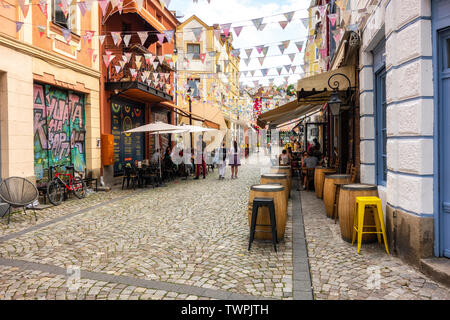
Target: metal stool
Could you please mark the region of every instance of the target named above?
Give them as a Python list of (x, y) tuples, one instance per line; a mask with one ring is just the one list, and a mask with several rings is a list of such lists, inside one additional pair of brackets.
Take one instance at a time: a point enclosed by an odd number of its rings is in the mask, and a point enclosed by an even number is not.
[[(248, 251), (251, 249), (251, 245), (254, 239), (255, 232), (263, 232), (272, 233), (272, 240), (274, 247), (275, 252), (277, 252), (276, 242), (278, 244), (277, 235), (276, 224), (275, 211), (274, 202), (273, 198), (255, 198), (253, 201), (252, 216), (251, 218), (250, 235)], [(270, 220), (271, 224), (267, 225), (256, 224), (258, 212), (259, 207), (268, 207), (270, 216)], [(260, 230), (256, 231), (256, 226), (271, 226), (271, 231), (266, 231)]]

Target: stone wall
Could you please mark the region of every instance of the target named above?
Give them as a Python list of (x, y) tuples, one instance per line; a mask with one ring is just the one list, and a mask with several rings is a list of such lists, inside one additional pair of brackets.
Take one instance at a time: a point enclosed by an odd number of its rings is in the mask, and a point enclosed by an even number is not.
[[(361, 183), (376, 184), (376, 135), (375, 126), (376, 112), (375, 103), (373, 50), (381, 40), (385, 40), (385, 54), (387, 97), (387, 164), (388, 170), (386, 187), (380, 185), (379, 192), (384, 204), (389, 233), (389, 240), (392, 250), (407, 260), (417, 263), (420, 258), (432, 255), (433, 249), (433, 122), (434, 113), (433, 94), (432, 46), (431, 29), (431, 0), (379, 1), (371, 1), (361, 0), (356, 3), (358, 9), (368, 5), (368, 19), (359, 25), (362, 35), (362, 44), (360, 52), (361, 150)], [(354, 23), (359, 19), (355, 14)]]

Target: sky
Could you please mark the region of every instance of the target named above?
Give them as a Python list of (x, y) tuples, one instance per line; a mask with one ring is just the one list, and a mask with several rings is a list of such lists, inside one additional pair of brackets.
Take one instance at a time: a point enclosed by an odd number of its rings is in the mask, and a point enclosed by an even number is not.
[[(291, 64), (296, 66), (303, 64), (303, 50), (300, 54), (295, 44), (296, 41), (306, 41), (307, 31), (300, 19), (308, 17), (307, 9), (311, 1), (305, 0), (211, 0), (209, 4), (207, 0), (200, 0), (196, 3), (192, 0), (171, 0), (168, 8), (175, 11), (181, 23), (194, 14), (204, 21), (207, 25), (232, 23), (231, 28), (238, 26), (244, 26), (238, 38), (234, 35), (233, 48), (246, 49), (261, 45), (270, 45), (267, 55), (262, 66), (256, 57), (263, 56), (254, 50), (251, 55), (251, 60), (247, 67), (244, 61), (247, 57), (245, 53), (241, 51), (241, 58), (240, 71), (264, 69), (269, 68), (269, 73), (264, 78), (260, 71), (256, 71), (253, 77), (241, 76), (240, 81), (254, 88), (253, 80), (260, 80), (259, 85), (269, 85), (268, 78), (274, 78), (274, 85), (281, 85), (285, 81), (284, 76), (288, 75), (284, 68), (280, 78), (275, 68)], [(291, 22), (283, 30), (278, 21), (286, 20), (283, 13), (296, 11)], [(295, 84), (303, 71), (299, 66), (294, 74), (289, 70), (289, 84)], [(268, 23), (262, 31), (257, 31), (251, 19), (261, 18), (264, 17), (263, 23)], [(286, 40), (292, 40), (289, 46), (282, 55), (277, 46)], [(287, 55), (291, 53), (298, 53), (292, 63)]]

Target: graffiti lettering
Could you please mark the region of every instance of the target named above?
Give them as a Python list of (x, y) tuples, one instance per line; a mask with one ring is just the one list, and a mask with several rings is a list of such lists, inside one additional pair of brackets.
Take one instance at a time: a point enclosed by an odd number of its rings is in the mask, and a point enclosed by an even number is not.
[(42, 179), (45, 175), (44, 171), (51, 165), (66, 165), (70, 164), (74, 165), (76, 171), (84, 171), (85, 167), (85, 152), (84, 147), (85, 143), (84, 122), (84, 95), (79, 95), (72, 92), (63, 91), (50, 86), (46, 86), (34, 84), (34, 133), (35, 173), (38, 180)]

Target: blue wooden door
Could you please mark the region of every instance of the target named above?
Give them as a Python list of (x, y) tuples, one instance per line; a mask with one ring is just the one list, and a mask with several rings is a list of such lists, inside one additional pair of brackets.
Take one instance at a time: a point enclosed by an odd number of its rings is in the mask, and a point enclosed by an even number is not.
[(438, 33), (438, 56), (439, 80), (438, 78), (440, 125), (440, 184), (440, 226), (441, 254), (446, 257), (450, 258), (450, 27)]

